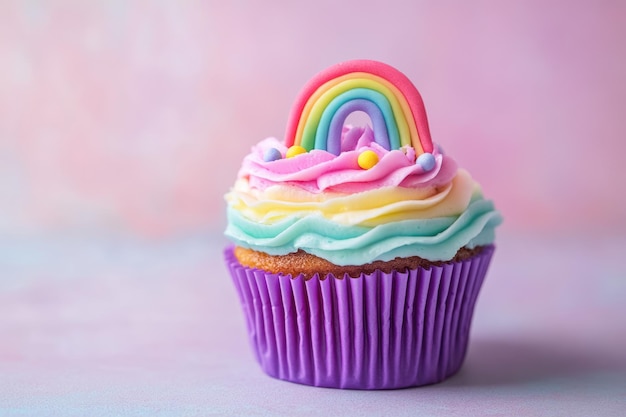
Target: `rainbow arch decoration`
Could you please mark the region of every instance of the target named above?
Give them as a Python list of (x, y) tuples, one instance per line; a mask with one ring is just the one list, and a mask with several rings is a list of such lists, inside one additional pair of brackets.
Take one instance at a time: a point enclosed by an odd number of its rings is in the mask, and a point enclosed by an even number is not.
[(317, 74), (304, 86), (292, 108), (287, 125), (285, 143), (288, 148), (295, 145), (303, 147), (307, 151), (314, 149), (322, 149), (337, 155), (341, 154), (341, 133), (346, 117), (356, 111), (364, 111), (370, 118), (376, 142), (388, 150), (399, 149), (404, 146), (412, 146), (418, 155), (434, 152), (426, 114), (421, 96), (411, 81), (398, 70), (386, 64), (370, 60), (354, 60), (335, 65)]

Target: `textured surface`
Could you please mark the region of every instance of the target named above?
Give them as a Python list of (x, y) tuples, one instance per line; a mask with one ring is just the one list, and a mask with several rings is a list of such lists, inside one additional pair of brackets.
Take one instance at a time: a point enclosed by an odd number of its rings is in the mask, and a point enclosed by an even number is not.
[[(346, 273), (352, 277), (357, 277), (362, 273), (370, 273), (376, 270), (387, 272), (394, 270), (400, 271), (433, 265), (440, 265), (444, 262), (432, 262), (419, 257), (399, 258), (387, 262), (379, 261), (363, 265), (352, 265), (339, 267), (322, 258), (311, 255), (301, 250), (282, 256), (274, 256), (242, 247), (236, 246), (233, 253), (239, 262), (246, 267), (259, 269), (270, 272), (295, 275), (302, 274), (307, 279), (317, 274), (322, 278), (331, 273), (341, 278)], [(478, 247), (471, 249), (461, 248), (452, 260), (457, 261), (462, 260), (475, 255), (481, 251), (483, 247)]]
[(272, 379), (262, 372), (249, 349), (243, 317), (235, 291), (222, 260), (223, 239), (199, 239), (160, 244), (152, 242), (62, 240), (0, 243), (0, 416), (101, 416), (310, 415), (537, 416), (623, 416), (626, 411), (626, 304), (626, 287), (621, 259), (626, 238), (596, 238), (590, 246), (576, 240), (501, 236), (493, 262), (478, 299), (466, 361), (460, 372), (442, 384), (405, 390), (369, 392), (314, 388)]

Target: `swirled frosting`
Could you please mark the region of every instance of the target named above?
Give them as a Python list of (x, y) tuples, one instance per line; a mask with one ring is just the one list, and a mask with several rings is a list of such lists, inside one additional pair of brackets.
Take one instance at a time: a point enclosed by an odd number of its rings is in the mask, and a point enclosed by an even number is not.
[[(470, 248), (494, 242), (494, 228), (502, 221), (491, 201), (483, 198), (480, 188), (465, 170), (458, 169), (455, 161), (435, 148), (432, 153), (435, 166), (428, 171), (416, 162), (415, 149), (409, 145), (389, 151), (374, 141), (374, 135), (369, 127), (343, 127), (339, 156), (324, 150), (315, 149), (292, 158), (265, 161), (264, 155), (271, 148), (285, 155), (288, 148), (274, 137), (261, 141), (244, 159), (235, 185), (226, 196), (228, 207), (228, 224), (225, 234), (238, 245), (273, 255), (283, 255), (301, 250), (325, 259), (337, 265), (355, 265), (371, 263), (378, 260), (387, 261), (400, 257), (418, 256), (433, 261), (450, 260), (462, 246)], [(373, 151), (379, 159), (371, 169), (362, 169), (356, 160), (365, 151)]]

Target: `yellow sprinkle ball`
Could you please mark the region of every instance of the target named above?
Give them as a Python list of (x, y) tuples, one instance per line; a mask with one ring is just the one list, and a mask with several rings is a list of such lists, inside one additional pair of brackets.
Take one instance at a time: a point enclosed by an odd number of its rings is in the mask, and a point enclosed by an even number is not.
[(369, 169), (373, 167), (377, 164), (379, 160), (378, 155), (374, 152), (370, 150), (366, 150), (359, 155), (358, 160), (358, 165), (363, 169)]
[(286, 158), (291, 158), (296, 156), (307, 152), (306, 149), (301, 146), (295, 145), (289, 148), (286, 153)]

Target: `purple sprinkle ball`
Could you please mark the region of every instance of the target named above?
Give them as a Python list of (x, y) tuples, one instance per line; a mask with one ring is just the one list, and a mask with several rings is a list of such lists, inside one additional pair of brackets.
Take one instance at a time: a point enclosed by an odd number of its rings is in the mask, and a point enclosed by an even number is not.
[(420, 165), (425, 172), (428, 172), (435, 168), (436, 162), (435, 157), (430, 153), (424, 153), (420, 155), (419, 155), (416, 161), (416, 163)]
[(274, 148), (270, 148), (265, 151), (263, 159), (265, 162), (269, 162), (277, 160), (282, 159), (282, 155), (278, 149)]

